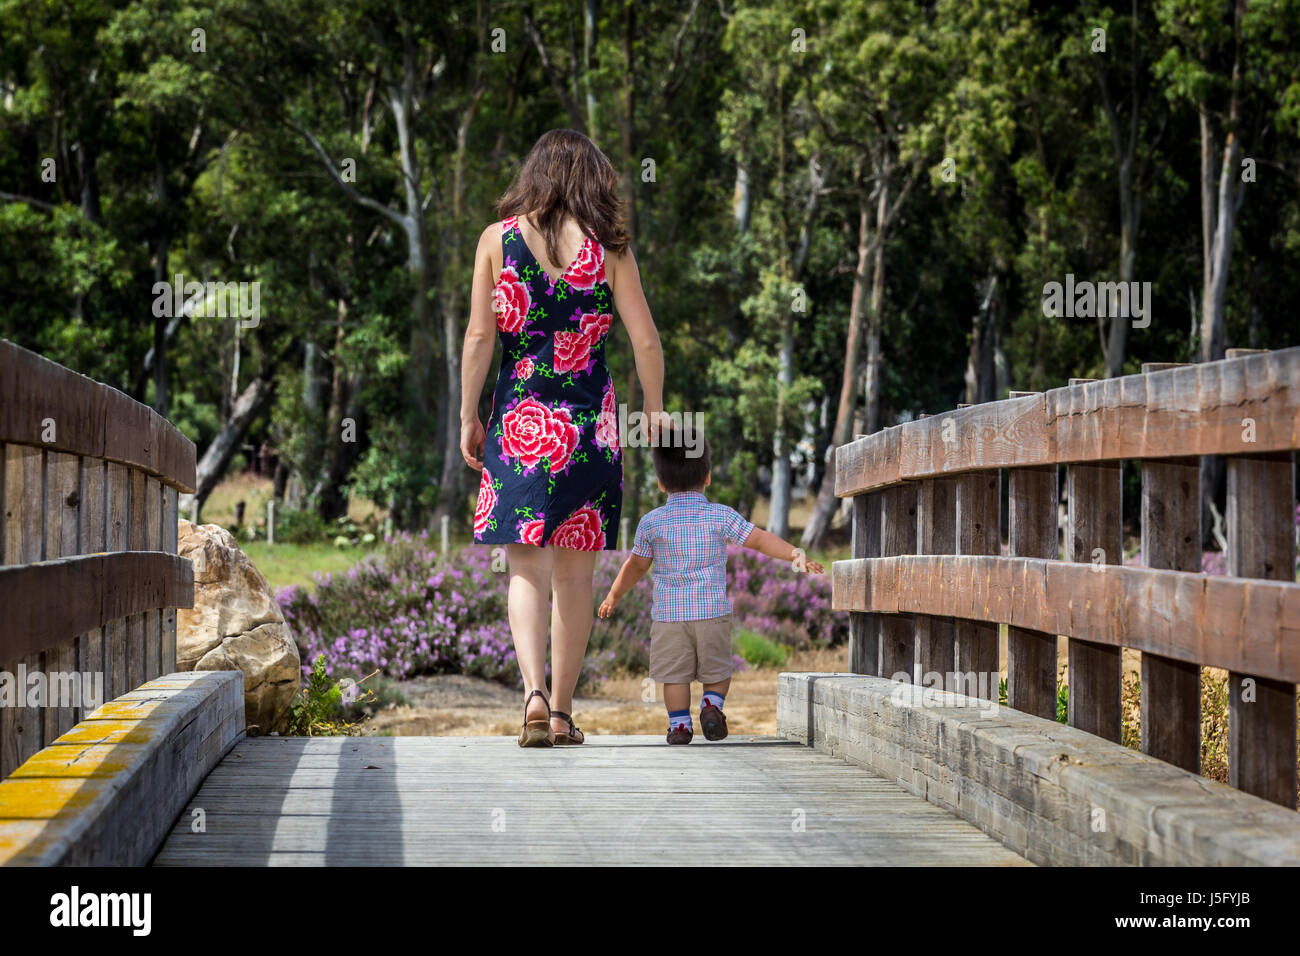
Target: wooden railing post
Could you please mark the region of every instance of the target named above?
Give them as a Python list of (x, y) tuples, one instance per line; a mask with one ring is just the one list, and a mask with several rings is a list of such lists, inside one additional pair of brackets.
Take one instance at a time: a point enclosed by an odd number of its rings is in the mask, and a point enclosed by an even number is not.
[[(1201, 571), (1200, 463), (1196, 457), (1143, 461), (1141, 469), (1141, 551), (1145, 567), (1190, 572)], [(1141, 751), (1194, 773), (1200, 772), (1201, 668), (1196, 664), (1144, 652), (1141, 657)], [(1143, 375), (1180, 366), (1173, 363), (1143, 363)]]
[[(42, 518), (44, 502), (42, 496), (44, 452), (41, 448), (18, 444), (8, 444), (3, 447), (4, 465), (4, 519), (0, 534), (0, 563), (7, 565), (28, 564), (43, 560)], [(24, 693), (22, 706), (0, 707), (0, 778), (44, 747), (44, 728), (41, 701), (33, 704), (30, 697)], [(18, 680), (20, 669), (29, 675), (44, 669), (44, 653), (38, 652), (0, 664), (0, 669), (7, 670)]]
[[(1056, 464), (1008, 469), (1009, 546), (1011, 556), (1055, 560), (1059, 558), (1057, 513), (1058, 497), (1058, 470)], [(1047, 719), (1056, 719), (1056, 685), (1058, 669), (1057, 635), (1017, 627), (1008, 626), (1008, 705), (1014, 709)], [(1018, 398), (1042, 393), (1012, 391), (1009, 397)]]
[[(1000, 471), (967, 473), (955, 478), (956, 553), (964, 555), (1000, 555)], [(975, 687), (953, 688), (969, 696), (981, 696), (994, 701), (998, 700), (999, 666), (999, 630), (996, 624), (957, 618), (955, 625), (955, 668), (961, 675), (975, 675)], [(980, 675), (988, 674), (986, 682), (981, 686)]]
[[(956, 489), (954, 479), (938, 478), (918, 482), (916, 511), (917, 521), (917, 554), (950, 555), (956, 553)], [(939, 686), (951, 691), (965, 692), (956, 667), (954, 618), (917, 614), (915, 618), (915, 639), (917, 667), (923, 683), (928, 672), (941, 674)]]
[[(880, 676), (880, 614), (850, 611), (849, 624), (849, 669), (851, 673)], [(853, 558), (880, 557), (881, 511), (883, 492), (872, 492), (855, 496), (852, 500), (851, 554)]]
[[(1123, 564), (1122, 515), (1122, 469), (1120, 460), (1067, 465), (1066, 486), (1068, 517), (1065, 560), (1079, 563), (1090, 563), (1100, 574), (1103, 565)], [(1122, 651), (1120, 647), (1071, 638), (1068, 642), (1068, 720), (1070, 725), (1116, 742), (1121, 741), (1122, 719)], [(1070, 386), (1088, 384), (1088, 379), (1070, 379)]]
[[(1228, 574), (1239, 577), (1294, 581), (1296, 552), (1294, 534), (1295, 482), (1291, 452), (1227, 458), (1227, 484)], [(1297, 748), (1296, 684), (1230, 671), (1229, 676), (1229, 785), (1293, 809), (1297, 806)], [(1250, 641), (1254, 635), (1245, 632), (1240, 639)]]
[[(883, 557), (899, 556), (916, 553), (917, 513), (916, 483), (905, 483), (884, 489), (882, 508), (881, 553)], [(890, 678), (905, 673), (915, 680), (915, 636), (913, 614), (888, 614), (882, 616), (880, 627), (880, 677)]]

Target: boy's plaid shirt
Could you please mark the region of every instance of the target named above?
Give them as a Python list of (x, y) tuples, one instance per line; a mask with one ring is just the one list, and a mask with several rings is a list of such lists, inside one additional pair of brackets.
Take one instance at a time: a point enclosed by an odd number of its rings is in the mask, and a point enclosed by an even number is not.
[(688, 621), (714, 618), (730, 613), (732, 606), (727, 594), (726, 575), (726, 545), (729, 540), (742, 545), (756, 526), (730, 507), (709, 501), (702, 492), (670, 492), (666, 504), (647, 513), (638, 524), (631, 553), (653, 559), (654, 596), (651, 619), (658, 621)]

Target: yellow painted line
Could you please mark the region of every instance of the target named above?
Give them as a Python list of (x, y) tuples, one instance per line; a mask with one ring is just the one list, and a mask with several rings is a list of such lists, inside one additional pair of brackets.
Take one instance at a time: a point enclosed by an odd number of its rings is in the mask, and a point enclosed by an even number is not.
[[(52, 820), (62, 815), (83, 811), (112, 788), (112, 781), (108, 778), (69, 778), (47, 777), (15, 779), (11, 776), (0, 784), (0, 822), (10, 819), (27, 820)], [(0, 823), (0, 830), (7, 828), (7, 822)]]
[(125, 743), (145, 743), (153, 739), (156, 734), (156, 725), (146, 721), (104, 718), (106, 719), (88, 719), (76, 725), (55, 740), (54, 744)]
[(20, 780), (32, 778), (71, 778), (110, 777), (127, 770), (147, 750), (144, 744), (56, 744), (39, 751), (13, 772), (7, 780)]
[(65, 827), (60, 823), (51, 824), (43, 821), (21, 820), (0, 820), (0, 866), (4, 866), (22, 855), (38, 854), (57, 838)]

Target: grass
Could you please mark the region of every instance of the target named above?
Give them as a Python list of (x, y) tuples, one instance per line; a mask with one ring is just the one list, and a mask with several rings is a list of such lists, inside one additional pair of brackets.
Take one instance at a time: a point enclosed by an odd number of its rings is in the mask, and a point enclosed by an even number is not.
[(756, 632), (745, 629), (738, 629), (733, 636), (733, 648), (751, 667), (782, 667), (789, 658), (790, 648), (775, 642)]
[(314, 589), (313, 574), (345, 572), (374, 550), (370, 548), (339, 548), (329, 543), (267, 545), (264, 541), (241, 541), (240, 545), (254, 565), (267, 579), (272, 588), (277, 589), (294, 583), (310, 590)]

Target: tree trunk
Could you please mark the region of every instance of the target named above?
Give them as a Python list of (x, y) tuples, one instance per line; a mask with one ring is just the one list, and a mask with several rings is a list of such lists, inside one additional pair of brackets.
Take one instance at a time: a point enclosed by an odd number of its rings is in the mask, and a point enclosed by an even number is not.
[(773, 441), (773, 460), (769, 518), (765, 529), (783, 539), (789, 535), (789, 513), (792, 487), (792, 467), (788, 450), (789, 445), (786, 434), (791, 416), (788, 402), (785, 397), (793, 383), (793, 313), (787, 312), (782, 323), (781, 340), (778, 361), (778, 399), (775, 435)]
[(837, 500), (834, 493), (836, 449), (850, 441), (854, 407), (857, 395), (862, 332), (862, 315), (866, 298), (867, 275), (870, 264), (870, 213), (866, 195), (859, 195), (859, 232), (858, 259), (853, 281), (843, 374), (835, 422), (833, 427), (826, 469), (813, 510), (800, 542), (806, 549), (819, 549), (823, 546), (837, 507)]
[(196, 493), (192, 496), (183, 496), (180, 508), (182, 513), (188, 513), (191, 501), (196, 497), (201, 507), (225, 471), (227, 466), (242, 442), (252, 422), (266, 405), (273, 391), (271, 383), (267, 378), (258, 378), (249, 384), (234, 401), (230, 416), (204, 452), (197, 465)]
[(875, 249), (870, 303), (868, 313), (867, 352), (865, 394), (865, 433), (870, 434), (880, 429), (880, 377), (884, 264), (884, 252), (883, 231), (889, 212), (889, 195), (888, 178), (890, 167), (886, 162), (885, 174), (881, 177), (876, 222), (877, 241)]

